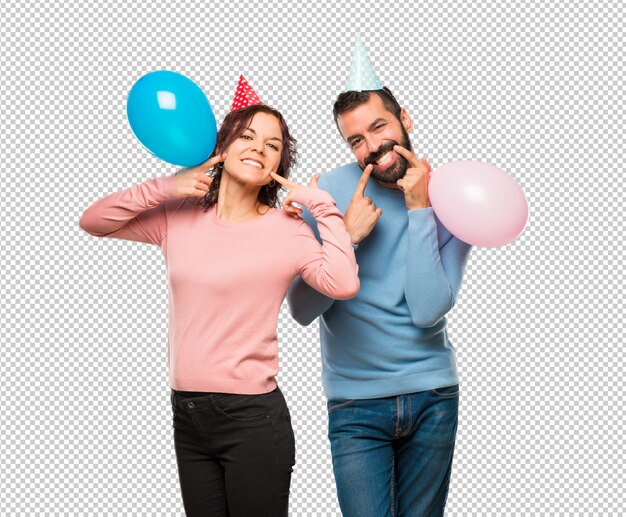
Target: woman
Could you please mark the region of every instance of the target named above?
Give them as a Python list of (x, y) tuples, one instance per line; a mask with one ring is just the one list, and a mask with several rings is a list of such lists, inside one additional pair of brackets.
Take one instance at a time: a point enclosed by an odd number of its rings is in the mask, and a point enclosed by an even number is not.
[[(287, 515), (290, 478), (295, 459), (294, 439), (288, 408), (275, 380), (278, 369), (276, 325), (279, 310), (289, 285), (297, 274), (323, 294), (340, 300), (354, 297), (359, 287), (355, 257), (341, 214), (329, 194), (317, 188), (300, 186), (286, 180), (294, 159), (294, 142), (280, 113), (264, 105), (252, 105), (228, 113), (219, 132), (214, 155), (204, 164), (167, 177), (150, 180), (97, 201), (83, 215), (79, 225), (91, 235), (140, 241), (161, 246), (166, 261), (169, 287), (169, 335), (168, 358), (174, 425), (174, 438), (183, 501), (187, 515), (276, 516)], [(316, 218), (323, 244), (318, 242), (292, 202), (304, 204)], [(276, 207), (279, 186), (288, 188), (284, 211)], [(205, 175), (212, 168), (213, 178)]]

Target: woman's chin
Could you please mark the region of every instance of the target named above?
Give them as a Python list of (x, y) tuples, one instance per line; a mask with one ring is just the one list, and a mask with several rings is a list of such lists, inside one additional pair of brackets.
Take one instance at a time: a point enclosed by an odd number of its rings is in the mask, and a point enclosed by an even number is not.
[(255, 174), (251, 174), (246, 172), (245, 174), (231, 174), (232, 179), (238, 183), (246, 185), (252, 187), (261, 187), (267, 184), (272, 180), (268, 173), (262, 172)]

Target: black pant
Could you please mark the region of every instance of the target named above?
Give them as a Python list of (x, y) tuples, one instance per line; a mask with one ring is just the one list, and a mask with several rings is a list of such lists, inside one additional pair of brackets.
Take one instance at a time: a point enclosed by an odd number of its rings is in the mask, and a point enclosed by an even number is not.
[(174, 440), (182, 495), (186, 516), (193, 517), (225, 516), (232, 517), (272, 517), (287, 516), (290, 480), (295, 460), (295, 442), (289, 412), (282, 392), (277, 388), (272, 392), (259, 395), (249, 395), (172, 391)]

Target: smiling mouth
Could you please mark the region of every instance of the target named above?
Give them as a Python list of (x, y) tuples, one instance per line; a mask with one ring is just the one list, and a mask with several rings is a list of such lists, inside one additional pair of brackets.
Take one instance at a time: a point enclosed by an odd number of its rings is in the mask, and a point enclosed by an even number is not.
[(392, 151), (388, 151), (379, 158), (375, 163), (378, 167), (380, 167), (384, 168), (389, 165), (393, 162), (395, 158), (394, 154), (396, 154)]
[(251, 159), (246, 159), (241, 161), (243, 162), (241, 163), (247, 164), (260, 169), (263, 169), (263, 165), (259, 162)]

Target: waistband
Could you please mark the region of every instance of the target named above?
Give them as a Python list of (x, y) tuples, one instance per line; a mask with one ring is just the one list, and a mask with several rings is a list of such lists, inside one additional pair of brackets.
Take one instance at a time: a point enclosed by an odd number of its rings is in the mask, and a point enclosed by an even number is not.
[(171, 395), (170, 397), (172, 405), (182, 409), (187, 409), (189, 400), (194, 398), (194, 406), (201, 405), (210, 404), (214, 398), (221, 397), (262, 397), (277, 392), (282, 393), (278, 386), (275, 389), (267, 393), (259, 394), (242, 394), (218, 392), (200, 392), (182, 391), (171, 389)]

